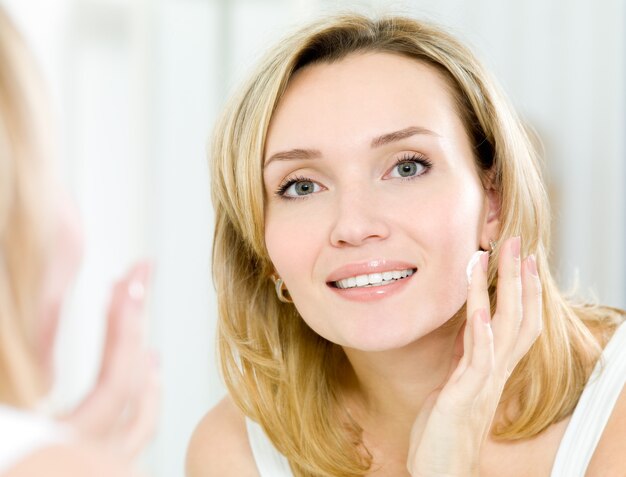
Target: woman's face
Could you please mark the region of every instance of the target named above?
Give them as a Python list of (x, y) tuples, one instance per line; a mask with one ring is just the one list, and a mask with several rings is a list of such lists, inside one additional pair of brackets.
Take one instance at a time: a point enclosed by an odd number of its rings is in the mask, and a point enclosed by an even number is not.
[(265, 152), (264, 178), (266, 205), (265, 239), (269, 255), (303, 319), (315, 332), (334, 343), (362, 350), (384, 350), (402, 347), (437, 329), (459, 311), (467, 297), (466, 267), (472, 253), (496, 236), (491, 194), (486, 195), (475, 168), (471, 145), (444, 78), (429, 65), (398, 55), (382, 53), (354, 54), (338, 62), (312, 65), (298, 72), (292, 80), (271, 121)]
[(69, 289), (78, 271), (83, 251), (83, 241), (82, 228), (76, 208), (66, 192), (60, 187), (55, 190), (53, 214), (54, 218), (52, 236), (51, 253), (44, 274), (41, 308), (41, 322), (39, 328), (39, 344), (40, 358), (48, 384), (51, 384), (53, 368), (53, 350), (63, 304)]

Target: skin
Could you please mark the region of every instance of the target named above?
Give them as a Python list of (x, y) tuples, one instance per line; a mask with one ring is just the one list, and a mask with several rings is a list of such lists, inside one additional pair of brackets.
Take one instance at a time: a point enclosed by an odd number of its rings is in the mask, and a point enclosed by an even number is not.
[[(266, 197), (266, 243), (269, 255), (303, 319), (321, 336), (342, 346), (350, 363), (343, 392), (351, 412), (364, 429), (364, 442), (373, 455), (375, 464), (370, 475), (482, 475), (548, 475), (568, 420), (557, 423), (531, 441), (497, 444), (488, 434), (506, 379), (541, 330), (541, 288), (532, 257), (519, 257), (520, 238), (511, 238), (502, 245), (498, 263), (498, 308), (492, 318), (483, 311), (489, 309), (484, 257), (473, 270), (470, 288), (464, 270), (474, 251), (489, 248), (489, 241), (499, 236), (499, 196), (480, 180), (474, 166), (471, 145), (444, 79), (432, 67), (392, 54), (371, 53), (350, 56), (338, 62), (307, 67), (294, 76), (272, 119), (267, 139), (264, 174)], [(192, 437), (186, 464), (189, 477), (220, 475), (258, 475), (249, 448), (243, 417), (228, 398), (209, 412)], [(326, 283), (338, 266), (375, 259), (393, 259), (411, 263), (417, 271), (401, 291), (377, 301), (359, 302), (343, 298)], [(426, 157), (433, 166), (409, 179), (399, 177), (397, 158)], [(373, 148), (377, 137), (411, 127), (426, 128), (431, 132), (411, 135)], [(467, 301), (467, 323), (443, 326)], [(275, 193), (287, 181), (286, 194), (296, 197), (303, 184), (310, 194), (289, 200)], [(608, 426), (606, 433), (624, 431)]]
[(82, 443), (74, 443), (74, 444), (50, 446), (33, 453), (29, 458), (24, 460), (11, 469), (6, 473), (2, 473), (3, 477), (29, 477), (43, 475), (55, 476), (106, 477), (141, 477), (138, 473), (129, 468), (125, 461), (102, 451), (99, 446)]
[[(153, 434), (157, 415), (160, 391), (157, 364), (153, 353), (144, 344), (142, 319), (145, 291), (151, 271), (151, 265), (145, 261), (135, 265), (114, 285), (107, 315), (107, 332), (100, 372), (93, 388), (75, 408), (56, 418), (78, 437), (62, 444), (43, 448), (20, 461), (6, 476), (50, 475), (52, 468), (59, 475), (77, 476), (92, 475), (123, 476), (137, 475), (129, 465)], [(74, 206), (61, 188), (56, 190), (54, 231), (51, 254), (44, 274), (39, 331), (39, 355), (46, 381), (49, 385), (53, 382), (52, 361), (55, 339), (63, 303), (79, 268), (82, 251), (82, 231)]]
[[(301, 316), (320, 335), (347, 348), (365, 351), (384, 351), (402, 348), (440, 327), (462, 306), (467, 297), (466, 265), (481, 243), (488, 249), (489, 239), (497, 236), (497, 220), (490, 221), (490, 230), (481, 230), (490, 206), (473, 164), (470, 144), (457, 114), (450, 114), (451, 102), (444, 88), (438, 96), (432, 94), (432, 83), (439, 81), (438, 76), (417, 62), (399, 62), (400, 71), (392, 87), (388, 82), (392, 75), (385, 66), (372, 75), (370, 64), (362, 66), (368, 70), (366, 76), (340, 68), (310, 68), (297, 75), (273, 118), (267, 140), (267, 157), (296, 148), (318, 150), (322, 154), (317, 159), (266, 160), (264, 175), (267, 196), (265, 244), (277, 272), (283, 278)], [(412, 279), (409, 301), (403, 293), (375, 302), (357, 303), (337, 297), (326, 284), (327, 277), (342, 265), (373, 259), (403, 260), (419, 269)], [(273, 193), (284, 180), (300, 175), (312, 180), (320, 190), (302, 199), (287, 200)], [(413, 154), (424, 155), (434, 166), (422, 175), (411, 180), (396, 178), (395, 161)], [(371, 148), (373, 138), (411, 127), (427, 128), (433, 133), (419, 134), (375, 148)], [(456, 334), (453, 330), (447, 338), (452, 342)], [(394, 321), (389, 320), (390, 307), (394, 313)]]
[[(143, 447), (152, 434), (156, 422), (159, 393), (157, 366), (152, 352), (144, 346), (141, 320), (145, 291), (151, 268), (148, 263), (138, 263), (113, 286), (106, 322), (106, 336), (100, 373), (93, 388), (76, 408), (57, 418), (64, 426), (67, 439), (34, 449), (1, 475), (10, 477), (55, 476), (101, 476), (118, 477), (136, 475), (129, 462)], [(42, 286), (32, 298), (36, 311), (33, 349), (33, 358), (38, 361), (43, 394), (53, 383), (53, 354), (61, 311), (68, 291), (78, 270), (82, 253), (82, 232), (74, 206), (54, 175), (47, 177), (45, 208), (50, 227), (46, 240), (47, 254), (40, 279)], [(45, 103), (39, 83), (22, 40), (2, 9), (0, 16), (3, 32), (0, 39), (2, 55), (0, 67), (3, 73), (2, 88), (20, 96), (2, 107), (14, 105), (9, 110), (0, 110), (0, 117), (9, 139), (7, 151), (23, 146), (20, 142), (36, 138), (45, 144), (50, 126), (44, 107), (31, 113), (30, 106)], [(31, 177), (17, 177), (16, 198), (21, 196), (24, 180)], [(44, 163), (45, 173), (54, 168)], [(22, 127), (32, 127), (33, 131), (22, 131)], [(42, 162), (50, 161), (51, 157), (41, 157)], [(17, 157), (8, 159), (19, 161), (27, 158)], [(34, 162), (41, 158), (35, 157), (28, 160)], [(37, 147), (29, 152), (39, 152)], [(2, 439), (11, 437), (2, 434)]]
[(48, 386), (52, 385), (53, 375), (53, 353), (55, 340), (64, 299), (67, 291), (70, 287), (79, 268), (83, 252), (83, 240), (82, 231), (77, 213), (71, 201), (60, 187), (57, 190), (55, 206), (56, 220), (54, 224), (53, 243), (52, 249), (54, 253), (50, 254), (45, 273), (41, 303), (41, 322), (39, 340), (39, 358), (43, 366), (45, 376)]

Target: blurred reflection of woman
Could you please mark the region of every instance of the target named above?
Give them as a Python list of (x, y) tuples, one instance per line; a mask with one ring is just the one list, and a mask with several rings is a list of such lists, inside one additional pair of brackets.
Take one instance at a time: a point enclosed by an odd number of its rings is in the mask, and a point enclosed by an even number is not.
[(45, 121), (45, 104), (28, 51), (5, 13), (0, 8), (0, 475), (9, 477), (58, 476), (136, 476), (128, 460), (144, 446), (154, 427), (158, 398), (158, 382), (153, 356), (143, 347), (140, 317), (143, 306), (143, 294), (150, 267), (146, 262), (137, 265), (114, 287), (107, 321), (108, 327), (102, 367), (94, 389), (77, 408), (55, 421), (34, 411), (52, 382), (52, 353), (59, 315), (64, 296), (78, 266), (82, 247), (80, 229), (69, 201), (57, 185), (50, 170), (50, 149), (47, 140), (50, 124)]
[(187, 462), (188, 476), (519, 476), (620, 475), (626, 467), (626, 395), (622, 390), (626, 373), (626, 329), (622, 310), (572, 303), (559, 292), (548, 267), (550, 215), (536, 154), (522, 125), (493, 80), (464, 46), (437, 27), (401, 16), (373, 20), (347, 14), (317, 22), (287, 37), (270, 52), (222, 115), (212, 150), (212, 190), (216, 217), (213, 268), (219, 303), (219, 353), (229, 396), (208, 413), (192, 437)]

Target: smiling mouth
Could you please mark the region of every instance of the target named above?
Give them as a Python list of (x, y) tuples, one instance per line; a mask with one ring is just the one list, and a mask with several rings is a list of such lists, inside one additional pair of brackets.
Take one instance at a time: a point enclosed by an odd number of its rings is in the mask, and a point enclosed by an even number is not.
[(363, 288), (389, 285), (412, 276), (417, 270), (416, 268), (399, 270), (388, 271), (377, 273), (359, 275), (327, 283), (329, 286), (340, 289)]

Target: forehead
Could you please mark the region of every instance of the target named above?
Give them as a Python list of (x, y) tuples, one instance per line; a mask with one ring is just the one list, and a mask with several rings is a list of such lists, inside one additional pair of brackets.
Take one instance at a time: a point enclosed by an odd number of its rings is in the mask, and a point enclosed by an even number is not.
[(318, 146), (329, 140), (367, 141), (382, 132), (399, 130), (411, 126), (427, 127), (443, 136), (452, 136), (465, 133), (448, 80), (437, 69), (423, 62), (394, 53), (365, 53), (350, 55), (340, 61), (310, 65), (296, 73), (291, 80), (271, 120), (266, 146), (266, 156), (286, 147)]

